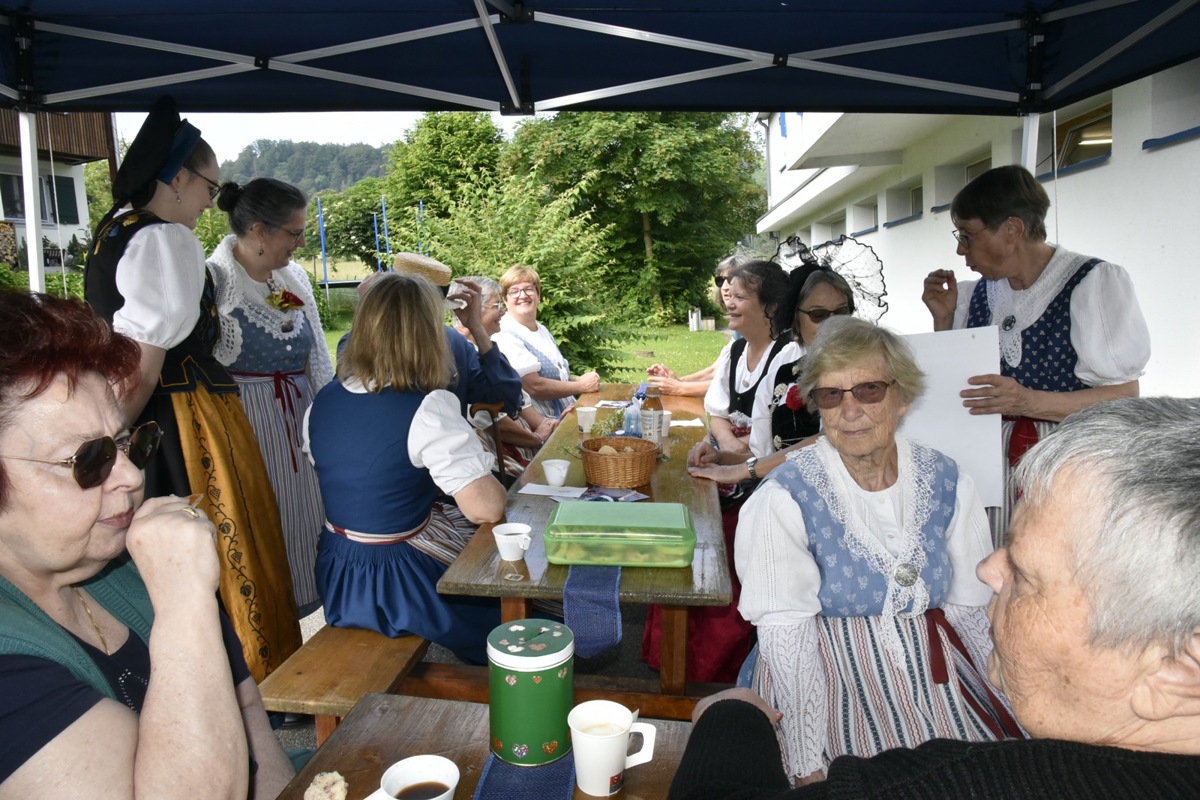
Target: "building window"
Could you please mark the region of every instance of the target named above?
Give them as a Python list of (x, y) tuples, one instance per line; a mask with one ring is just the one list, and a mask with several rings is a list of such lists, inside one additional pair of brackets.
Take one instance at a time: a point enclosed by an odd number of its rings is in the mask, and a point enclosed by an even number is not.
[(1057, 169), (1061, 169), (1083, 162), (1111, 154), (1113, 134), (1111, 103), (1069, 120), (1056, 129), (1056, 152), (1058, 156)]
[(991, 159), (990, 156), (965, 166), (964, 171), (965, 184), (970, 182), (991, 168)]
[[(42, 223), (54, 225), (59, 222), (70, 225), (79, 225), (79, 213), (73, 178), (65, 176), (55, 176), (53, 185), (57, 192), (57, 215), (55, 211), (55, 197), (47, 177), (39, 175), (38, 184), (41, 218)], [(0, 174), (0, 200), (6, 220), (26, 220), (25, 201), (21, 175), (7, 174)]]

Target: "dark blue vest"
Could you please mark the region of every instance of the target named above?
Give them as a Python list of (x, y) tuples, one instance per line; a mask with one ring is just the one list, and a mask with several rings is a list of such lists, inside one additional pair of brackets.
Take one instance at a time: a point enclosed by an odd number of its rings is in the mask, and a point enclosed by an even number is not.
[[(1022, 332), (1022, 359), (1016, 367), (1011, 367), (1001, 358), (1001, 374), (1014, 379), (1026, 388), (1043, 391), (1067, 392), (1089, 388), (1074, 375), (1078, 357), (1071, 342), (1070, 302), (1073, 291), (1101, 260), (1091, 259), (1080, 267), (1035, 323)], [(986, 294), (986, 281), (980, 280), (976, 285), (970, 301), (967, 322), (967, 328), (983, 327), (1003, 322), (993, 321)]]
[(426, 395), (416, 392), (399, 392), (388, 389), (379, 394), (350, 392), (336, 379), (325, 386), (314, 399), (309, 418), (309, 438), (327, 519), (336, 526), (365, 533), (385, 534), (409, 531), (425, 521), (439, 490), (426, 469), (414, 466), (408, 456), (408, 436), (414, 417)]

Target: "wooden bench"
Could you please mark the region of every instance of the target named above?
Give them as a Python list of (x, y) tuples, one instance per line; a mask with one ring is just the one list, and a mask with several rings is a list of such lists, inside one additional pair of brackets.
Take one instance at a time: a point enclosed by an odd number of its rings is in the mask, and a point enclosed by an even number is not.
[(267, 711), (314, 715), (317, 746), (323, 743), (353, 706), (366, 694), (374, 692), (391, 693), (424, 657), (430, 643), (425, 639), (414, 634), (393, 639), (373, 631), (325, 626), (264, 680), (259, 687)]

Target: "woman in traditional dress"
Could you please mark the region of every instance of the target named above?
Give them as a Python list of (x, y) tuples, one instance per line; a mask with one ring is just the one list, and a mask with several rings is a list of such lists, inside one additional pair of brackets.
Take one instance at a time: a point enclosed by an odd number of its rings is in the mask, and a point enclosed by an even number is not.
[[(730, 328), (743, 335), (720, 352), (714, 377), (704, 401), (709, 414), (711, 438), (707, 437), (688, 455), (689, 464), (709, 466), (718, 458), (755, 465), (748, 458), (766, 456), (769, 450), (751, 451), (751, 420), (770, 421), (766, 387), (782, 365), (798, 358), (801, 352), (786, 326), (780, 326), (776, 318), (780, 302), (787, 289), (787, 278), (779, 264), (754, 260), (730, 270), (725, 299)], [(733, 598), (729, 606), (695, 609), (689, 614), (687, 679), (696, 682), (733, 682), (751, 647), (753, 628), (737, 613), (737, 599), (740, 589), (736, 578), (732, 586)], [(726, 550), (731, 562), (738, 511), (756, 479), (745, 483), (733, 482), (720, 484)], [(659, 606), (649, 607), (640, 656), (653, 668), (660, 665), (661, 618)]]
[(562, 355), (553, 336), (547, 328), (537, 321), (537, 312), (541, 297), (541, 282), (536, 271), (526, 266), (517, 264), (507, 270), (500, 280), (508, 313), (501, 320), (501, 331), (519, 342), (522, 347), (539, 362), (539, 371), (523, 375), (522, 382), (526, 392), (533, 398), (535, 409), (544, 416), (558, 419), (573, 404), (575, 395), (599, 391), (599, 375), (594, 371), (572, 377), (568, 362)]
[(1139, 394), (1139, 380), (1150, 357), (1150, 336), (1129, 275), (1121, 266), (1076, 253), (1046, 241), (1045, 215), (1051, 203), (1044, 189), (1025, 168), (1014, 165), (991, 169), (970, 182), (955, 197), (950, 207), (958, 253), (981, 280), (958, 284), (952, 270), (935, 270), (925, 280), (922, 298), (933, 316), (935, 330), (999, 325), (1001, 373), (973, 376), (961, 394), (972, 414), (1002, 414), (1002, 450), (1008, 461), (1002, 507), (988, 509), (996, 546), (1002, 546), (1015, 498), (1012, 475), (1020, 456), (1068, 415), (1099, 402)]
[(122, 411), (128, 423), (157, 421), (164, 433), (159, 455), (146, 474), (147, 496), (201, 494), (201, 506), (216, 526), (222, 572), (219, 594), (240, 638), (251, 673), (260, 681), (300, 646), (300, 630), (276, 501), (253, 431), (237, 395), (238, 385), (212, 353), (221, 333), (212, 278), (206, 268), (203, 250), (193, 231), (201, 214), (210, 207), (219, 189), (217, 159), (196, 128), (181, 120), (170, 97), (164, 97), (155, 105), (129, 149), (113, 184), (114, 206), (97, 227), (85, 274), (85, 295), (89, 304), (118, 331), (139, 342), (141, 356), (140, 385), (122, 398)]
[(901, 418), (924, 389), (924, 377), (907, 347), (896, 335), (863, 320), (840, 316), (823, 323), (808, 354), (799, 389), (821, 412), (824, 433), (813, 445), (796, 450), (764, 480), (740, 511), (734, 563), (743, 586), (738, 610), (757, 627), (759, 646), (752, 687), (783, 713), (781, 728), (789, 775), (800, 781), (818, 779), (832, 759), (845, 754), (864, 756), (937, 738), (984, 741), (1022, 734), (985, 680), (989, 644), (985, 608), (992, 592), (975, 576), (975, 566), (992, 551), (987, 521), (971, 478), (941, 453), (895, 435)]
[[(316, 467), (327, 519), (318, 543), (316, 579), (329, 625), (375, 630), (392, 637), (412, 632), (450, 649), (466, 662), (486, 663), (486, 636), (501, 620), (495, 599), (440, 595), (435, 584), (482, 523), (499, 521), (504, 512), (505, 490), (492, 474), (495, 462), (460, 412), (458, 399), (446, 389), (452, 381), (452, 361), (443, 328), (446, 301), (431, 281), (416, 275), (389, 272), (376, 278), (363, 296), (335, 379), (317, 395), (305, 420), (306, 447)], [(436, 501), (441, 493), (454, 497), (455, 506)]]
[(217, 198), (217, 206), (227, 214), (232, 234), (224, 238), (209, 258), (208, 266), (214, 280), (222, 334), (214, 352), (239, 384), (241, 400), (255, 432), (278, 503), (296, 602), (302, 617), (319, 607), (314, 574), (317, 538), (325, 520), (316, 475), (302, 449), (301, 422), (316, 392), (332, 379), (333, 367), (307, 274), (291, 257), (304, 242), (307, 200), (300, 189), (272, 178), (256, 178), (244, 186), (226, 182)]

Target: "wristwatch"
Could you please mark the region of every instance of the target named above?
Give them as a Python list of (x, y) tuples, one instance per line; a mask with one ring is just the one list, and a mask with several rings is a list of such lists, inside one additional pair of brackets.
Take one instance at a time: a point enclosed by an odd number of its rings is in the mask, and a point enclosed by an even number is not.
[(758, 458), (752, 455), (745, 463), (747, 467), (750, 478), (758, 481), (759, 477), (755, 469)]

